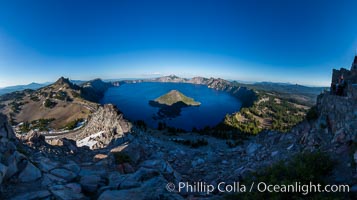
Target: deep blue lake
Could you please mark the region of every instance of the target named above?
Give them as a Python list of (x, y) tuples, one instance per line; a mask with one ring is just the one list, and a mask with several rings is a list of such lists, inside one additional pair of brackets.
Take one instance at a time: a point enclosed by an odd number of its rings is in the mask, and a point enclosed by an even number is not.
[[(157, 83), (148, 82), (142, 83), (125, 84), (118, 87), (109, 88), (106, 92), (104, 97), (101, 102), (104, 104), (110, 103), (115, 105), (124, 113), (124, 117), (130, 121), (143, 120), (152, 128), (157, 128), (158, 122), (164, 122), (169, 126), (190, 130), (195, 127), (198, 128), (203, 128), (206, 126), (214, 126), (223, 120), (226, 114), (235, 112), (239, 110), (241, 106), (241, 102), (236, 98), (225, 92), (215, 90), (211, 89), (204, 85), (199, 85), (180, 83)], [(197, 107), (183, 107), (179, 116), (172, 118), (157, 119), (157, 115), (159, 108), (150, 106), (149, 101), (157, 98), (174, 89), (177, 90), (189, 97), (194, 98), (195, 101), (201, 102), (201, 105)]]

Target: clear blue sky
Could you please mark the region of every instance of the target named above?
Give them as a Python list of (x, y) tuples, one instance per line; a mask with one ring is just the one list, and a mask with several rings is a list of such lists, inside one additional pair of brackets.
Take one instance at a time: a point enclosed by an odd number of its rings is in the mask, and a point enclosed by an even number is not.
[(286, 82), (313, 85), (329, 85), (332, 68), (350, 67), (357, 48), (357, 1), (333, 0), (239, 0), (226, 1), (222, 0), (164, 0), (160, 1), (150, 0), (137, 1), (133, 0), (102, 1), (89, 0), (0, 0), (0, 87), (24, 83), (53, 81), (62, 75), (71, 79), (112, 78), (139, 78), (173, 74), (185, 77), (202, 76), (251, 81), (263, 81)]

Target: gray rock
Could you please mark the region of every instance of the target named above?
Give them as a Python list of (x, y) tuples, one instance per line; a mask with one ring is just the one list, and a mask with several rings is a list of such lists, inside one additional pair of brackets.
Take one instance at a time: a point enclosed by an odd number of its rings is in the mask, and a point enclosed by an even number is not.
[(72, 161), (70, 163), (63, 165), (63, 168), (67, 169), (75, 173), (75, 174), (79, 174), (81, 169), (79, 165)]
[(294, 144), (292, 144), (286, 148), (288, 149), (286, 150), (291, 150), (294, 146)]
[(82, 176), (93, 175), (105, 176), (107, 173), (107, 171), (103, 169), (88, 169), (82, 168), (79, 174), (79, 176), (84, 177)]
[(111, 172), (108, 177), (109, 181), (109, 186), (114, 188), (117, 189), (122, 182), (127, 178), (127, 175), (123, 175), (118, 172)]
[(259, 149), (261, 145), (256, 143), (251, 143), (247, 146), (246, 153), (250, 156), (252, 156), (257, 149), (258, 151), (258, 147)]
[(22, 182), (29, 182), (34, 181), (42, 177), (41, 171), (30, 162), (28, 162), (27, 165), (24, 170), (20, 173), (19, 177), (19, 181)]
[(220, 162), (225, 165), (229, 164), (230, 163), (226, 160), (224, 160)]
[(135, 171), (133, 167), (128, 163), (123, 163), (124, 172), (128, 174), (129, 173), (134, 173)]
[(42, 156), (38, 163), (39, 168), (43, 171), (46, 172), (48, 172), (57, 167), (58, 167), (58, 163), (55, 162), (50, 160), (51, 159), (46, 158), (42, 158)]
[(65, 186), (71, 190), (76, 193), (81, 193), (82, 191), (81, 185), (77, 183), (69, 183), (65, 185)]
[(12, 197), (11, 200), (32, 200), (43, 199), (52, 195), (51, 194), (48, 190), (40, 190), (42, 191), (37, 191), (21, 194), (17, 196), (16, 195), (13, 199)]
[(81, 145), (89, 146), (90, 148), (95, 149), (101, 148), (105, 147), (112, 142), (117, 143), (121, 143), (126, 141), (125, 135), (131, 131), (132, 125), (131, 123), (124, 119), (123, 114), (118, 111), (116, 107), (110, 104), (105, 104), (107, 105), (102, 106), (94, 113), (92, 115), (86, 126), (83, 129), (76, 137), (77, 142), (86, 138), (87, 138), (95, 133), (102, 133), (101, 136), (92, 138), (91, 140), (97, 142), (93, 145), (88, 145), (88, 143), (81, 143)]
[(4, 165), (0, 163), (0, 185), (2, 183), (7, 171), (7, 167)]
[(278, 155), (279, 153), (279, 151), (274, 151), (271, 153), (271, 157), (274, 157)]
[(85, 191), (90, 192), (92, 193), (96, 191), (101, 183), (101, 177), (97, 175), (87, 175), (89, 176), (85, 176), (80, 179), (80, 184)]
[[(118, 199), (123, 200), (144, 199), (162, 199), (179, 200), (183, 200), (183, 197), (182, 197), (176, 193), (170, 193), (166, 190), (165, 186), (167, 182), (162, 176), (158, 176), (146, 181), (145, 181), (141, 187), (129, 189), (115, 190), (107, 190), (102, 193), (99, 197), (98, 199), (101, 200), (107, 200)], [(150, 188), (150, 190), (147, 189)]]
[(63, 184), (67, 182), (65, 179), (58, 177), (48, 173), (46, 173), (43, 175), (43, 179), (41, 184), (45, 187), (48, 186), (60, 184)]
[(49, 188), (53, 195), (59, 200), (76, 200), (85, 199), (85, 197), (78, 188), (80, 188), (80, 185), (75, 183), (70, 183), (72, 184), (62, 185), (56, 185)]
[(22, 165), (20, 164), (24, 162), (22, 161), (26, 161), (27, 163), (27, 158), (22, 154), (16, 151), (16, 152), (13, 153), (7, 160), (8, 165), (8, 169), (6, 174), (6, 178), (9, 178), (16, 174), (19, 170), (23, 169), (26, 165)]
[(67, 181), (72, 181), (73, 179), (77, 177), (77, 176), (78, 175), (73, 172), (66, 169), (59, 168), (57, 169), (52, 169), (50, 173), (61, 178), (65, 179)]
[(151, 179), (159, 176), (160, 174), (158, 170), (156, 169), (151, 169), (142, 167), (133, 174), (130, 174), (126, 176), (125, 180), (121, 182), (121, 183), (119, 186), (120, 189), (128, 189), (140, 187), (142, 183)]
[(195, 168), (195, 167), (204, 163), (205, 163), (205, 160), (201, 158), (198, 158), (198, 159), (191, 162), (192, 167)]

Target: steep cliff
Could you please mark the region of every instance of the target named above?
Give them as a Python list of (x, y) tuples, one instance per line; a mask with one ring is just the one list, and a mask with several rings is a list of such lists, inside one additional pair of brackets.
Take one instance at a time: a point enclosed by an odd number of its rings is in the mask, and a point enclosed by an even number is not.
[(89, 120), (87, 124), (83, 130), (79, 134), (75, 135), (73, 139), (77, 140), (77, 146), (88, 146), (93, 149), (98, 148), (102, 148), (108, 145), (112, 142), (115, 143), (117, 139), (124, 138), (126, 133), (131, 132), (132, 124), (125, 119), (124, 119), (123, 115), (115, 106), (110, 104), (106, 104), (98, 109), (96, 112), (91, 115)]
[(324, 93), (318, 96), (317, 103), (317, 111), (319, 116), (317, 125), (321, 127), (325, 127), (329, 128), (334, 136), (334, 142), (346, 143), (352, 141), (357, 143), (357, 103), (355, 99), (347, 97), (342, 96), (332, 95), (328, 93)]

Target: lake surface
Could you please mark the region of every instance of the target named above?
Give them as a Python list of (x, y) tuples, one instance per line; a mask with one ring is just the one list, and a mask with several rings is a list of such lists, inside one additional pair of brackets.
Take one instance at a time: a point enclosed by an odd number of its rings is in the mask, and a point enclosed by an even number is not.
[[(235, 112), (239, 110), (241, 106), (241, 102), (236, 98), (225, 92), (215, 90), (211, 89), (204, 85), (198, 85), (182, 83), (154, 83), (149, 82), (145, 83), (124, 84), (119, 87), (112, 87), (107, 90), (104, 97), (101, 101), (102, 104), (110, 103), (115, 105), (124, 113), (124, 117), (131, 121), (144, 120), (149, 127), (157, 128), (158, 122), (164, 122), (169, 126), (190, 130), (195, 127), (200, 129), (206, 126), (214, 126), (223, 120), (226, 114)], [(196, 101), (201, 102), (201, 105), (197, 107), (186, 107), (182, 108), (179, 116), (172, 118), (158, 118), (158, 114), (159, 108), (150, 106), (149, 101), (157, 98), (174, 89), (177, 90), (187, 96), (192, 98)]]

